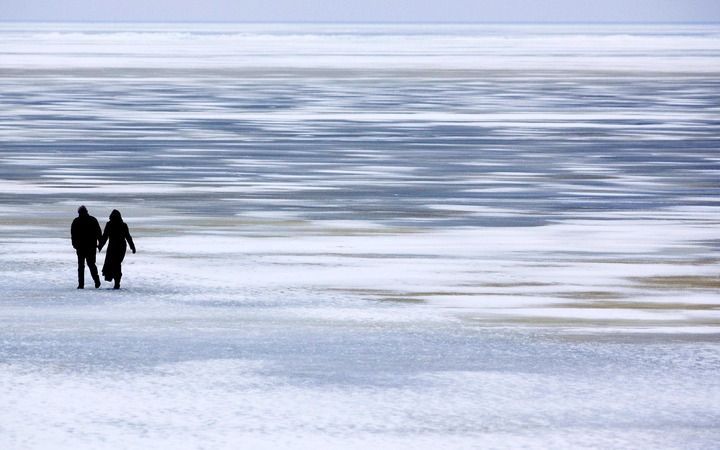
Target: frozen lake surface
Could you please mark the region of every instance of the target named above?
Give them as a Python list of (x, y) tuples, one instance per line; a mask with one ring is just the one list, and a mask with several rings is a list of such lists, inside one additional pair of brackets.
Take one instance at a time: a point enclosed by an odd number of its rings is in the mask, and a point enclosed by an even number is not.
[[(612, 26), (0, 24), (0, 400), (0, 448), (510, 448), (713, 448), (720, 438), (720, 31), (717, 25)], [(69, 225), (81, 202), (103, 223), (113, 207), (123, 212), (139, 251), (126, 257), (122, 290), (75, 290), (75, 257), (69, 242)]]

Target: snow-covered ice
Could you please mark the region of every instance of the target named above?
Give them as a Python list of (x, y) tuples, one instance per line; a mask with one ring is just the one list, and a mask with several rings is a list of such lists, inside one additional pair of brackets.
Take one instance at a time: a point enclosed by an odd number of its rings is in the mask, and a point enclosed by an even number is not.
[[(134, 24), (0, 24), (0, 448), (390, 448), (713, 448), (720, 439), (720, 164), (717, 119), (720, 108), (720, 34), (714, 25), (525, 26)], [(123, 289), (75, 290), (75, 257), (69, 242), (69, 224), (81, 202), (103, 223), (112, 208), (122, 210), (139, 250), (124, 263)]]

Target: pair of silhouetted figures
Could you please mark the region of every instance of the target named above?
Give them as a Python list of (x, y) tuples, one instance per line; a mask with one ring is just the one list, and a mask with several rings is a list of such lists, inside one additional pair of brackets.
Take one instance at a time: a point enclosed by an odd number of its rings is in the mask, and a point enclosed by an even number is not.
[(106, 281), (114, 281), (114, 289), (119, 289), (122, 275), (121, 267), (127, 248), (126, 241), (133, 253), (137, 253), (127, 225), (122, 219), (120, 212), (116, 210), (112, 211), (102, 233), (97, 219), (89, 214), (86, 206), (80, 206), (78, 210), (78, 217), (74, 219), (71, 228), (72, 245), (76, 249), (78, 265), (78, 289), (84, 289), (84, 275), (86, 262), (95, 283), (95, 288), (99, 288), (101, 284), (96, 265), (96, 249), (100, 252), (107, 241), (108, 245), (102, 270), (102, 274)]

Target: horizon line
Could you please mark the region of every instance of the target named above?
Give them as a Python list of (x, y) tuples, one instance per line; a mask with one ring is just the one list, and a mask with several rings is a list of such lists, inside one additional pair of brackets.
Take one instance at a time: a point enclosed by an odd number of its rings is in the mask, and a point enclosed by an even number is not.
[(704, 21), (391, 21), (387, 20), (373, 21), (313, 21), (309, 20), (283, 21), (263, 21), (239, 20), (235, 21), (221, 20), (167, 20), (163, 21), (153, 20), (113, 20), (109, 19), (87, 20), (47, 20), (25, 19), (0, 19), (0, 23), (40, 23), (57, 24), (61, 23), (76, 24), (84, 23), (109, 24), (279, 24), (356, 25), (456, 25), (720, 25), (720, 20)]

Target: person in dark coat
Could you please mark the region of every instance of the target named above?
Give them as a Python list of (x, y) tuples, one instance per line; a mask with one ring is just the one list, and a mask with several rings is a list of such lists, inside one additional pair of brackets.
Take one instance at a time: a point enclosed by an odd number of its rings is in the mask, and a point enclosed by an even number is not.
[(78, 208), (78, 217), (73, 220), (71, 227), (71, 239), (73, 248), (76, 249), (78, 269), (78, 289), (84, 289), (84, 281), (85, 263), (86, 261), (92, 277), (95, 283), (95, 288), (99, 288), (101, 283), (98, 275), (98, 271), (96, 265), (96, 249), (98, 242), (102, 235), (100, 227), (97, 219), (89, 214), (87, 208), (83, 205)]
[(127, 248), (126, 241), (133, 253), (136, 253), (135, 246), (127, 225), (123, 220), (119, 211), (113, 210), (105, 227), (98, 247), (100, 251), (105, 243), (109, 241), (102, 272), (106, 281), (114, 281), (114, 289), (120, 289), (120, 281), (122, 277), (121, 264), (124, 259)]

